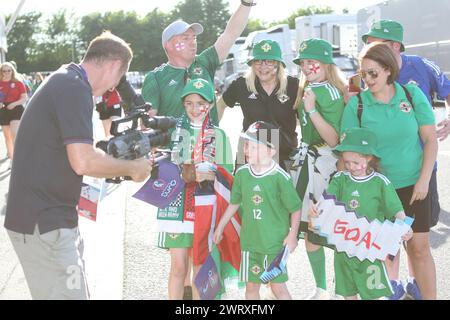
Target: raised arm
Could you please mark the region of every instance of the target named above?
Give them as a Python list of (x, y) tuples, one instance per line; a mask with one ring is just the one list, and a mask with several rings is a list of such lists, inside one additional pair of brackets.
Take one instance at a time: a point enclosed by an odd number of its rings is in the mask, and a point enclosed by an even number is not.
[(224, 61), (236, 39), (241, 35), (247, 25), (248, 19), (252, 5), (254, 0), (241, 0), (244, 2), (248, 3), (248, 5), (241, 4), (238, 8), (236, 12), (233, 14), (228, 22), (224, 32), (221, 34), (214, 45), (218, 55), (220, 63)]

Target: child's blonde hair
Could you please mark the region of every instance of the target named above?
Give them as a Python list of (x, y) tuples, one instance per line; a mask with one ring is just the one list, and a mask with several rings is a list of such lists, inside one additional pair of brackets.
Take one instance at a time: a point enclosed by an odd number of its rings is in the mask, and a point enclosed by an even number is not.
[[(339, 90), (341, 94), (345, 94), (344, 93), (346, 89), (345, 77), (340, 69), (336, 65), (332, 64), (324, 64), (319, 62), (324, 65), (325, 76), (329, 83), (335, 87)], [(309, 83), (306, 78), (303, 72), (301, 72), (298, 91), (297, 94), (297, 98), (294, 105), (294, 109), (297, 109), (300, 105), (306, 87)]]

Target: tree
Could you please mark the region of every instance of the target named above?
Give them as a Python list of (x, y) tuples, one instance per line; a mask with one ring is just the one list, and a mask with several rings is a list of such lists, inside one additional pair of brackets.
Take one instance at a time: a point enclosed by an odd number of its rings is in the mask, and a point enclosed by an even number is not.
[(68, 63), (71, 61), (76, 61), (79, 59), (75, 45), (78, 39), (78, 29), (77, 31), (78, 20), (73, 13), (68, 13), (64, 10), (62, 10), (57, 13), (52, 15), (46, 22), (46, 26), (43, 26), (44, 33), (40, 35), (40, 39), (37, 47), (38, 51), (33, 59), (34, 69), (33, 71), (38, 71), (42, 70), (49, 71), (57, 69), (60, 65)]
[(228, 3), (225, 3), (221, 0), (203, 0), (203, 16), (199, 22), (205, 27), (206, 32), (201, 36), (201, 40), (199, 49), (204, 49), (209, 46), (213, 45), (217, 39), (224, 31), (226, 27), (227, 23), (230, 18), (230, 15), (228, 11)]
[(228, 4), (223, 2), (222, 0), (184, 0), (184, 2), (178, 4), (170, 15), (170, 20), (173, 21), (181, 19), (189, 23), (198, 22), (204, 26), (206, 32), (203, 33), (198, 39), (198, 50), (200, 51), (214, 44), (220, 34), (224, 31), (226, 24), (230, 17), (228, 10)]
[[(13, 28), (9, 33), (7, 37), (8, 43), (8, 52), (6, 56), (7, 60), (14, 60), (17, 64), (19, 71), (24, 73), (32, 71), (32, 58), (37, 52), (37, 36), (41, 32), (40, 21), (42, 14), (37, 12), (31, 12), (18, 17)], [(7, 18), (7, 22), (10, 18), (10, 17)]]
[(150, 71), (154, 68), (167, 60), (165, 53), (162, 46), (161, 39), (162, 33), (164, 29), (169, 22), (169, 16), (161, 12), (157, 9), (155, 9), (144, 17), (140, 24), (141, 35), (145, 35), (141, 39), (139, 49), (133, 48), (134, 51), (138, 50), (142, 50), (142, 54), (135, 54), (134, 61), (136, 68), (132, 70), (146, 71)]
[(153, 30), (160, 28), (166, 21), (156, 9), (153, 12), (149, 14), (151, 26), (150, 28), (146, 25), (149, 21), (148, 18), (141, 19), (135, 12), (126, 12), (122, 11), (114, 12), (106, 12), (105, 14), (95, 13), (85, 16), (81, 20), (81, 29), (78, 36), (80, 40), (82, 51), (86, 50), (91, 40), (102, 33), (105, 29), (120, 37), (130, 44), (133, 51), (134, 57), (129, 70), (136, 70), (141, 71), (148, 70), (148, 55), (152, 55), (152, 49), (161, 42), (161, 30), (156, 34)]
[(250, 33), (254, 31), (263, 30), (267, 28), (267, 27), (266, 23), (259, 19), (249, 19), (247, 25), (242, 34), (242, 36), (246, 36)]

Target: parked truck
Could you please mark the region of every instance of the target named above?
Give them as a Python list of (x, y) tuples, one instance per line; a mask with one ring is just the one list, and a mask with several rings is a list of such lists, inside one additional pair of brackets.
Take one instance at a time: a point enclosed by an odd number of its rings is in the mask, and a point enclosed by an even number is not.
[(244, 44), (241, 46), (238, 58), (238, 64), (239, 68), (237, 72), (241, 72), (247, 68), (246, 63), (250, 55), (254, 44), (262, 40), (267, 39), (277, 41), (281, 49), (283, 59), (286, 65), (287, 74), (293, 75), (297, 75), (297, 66), (291, 61), (295, 58), (296, 50), (296, 44), (293, 30), (290, 30), (288, 24), (279, 24), (268, 29), (251, 32), (247, 37)]
[(316, 15), (298, 17), (295, 20), (296, 40), (298, 44), (307, 39), (312, 38), (320, 38), (326, 40), (339, 49), (339, 53), (343, 55), (356, 55), (358, 50), (357, 25), (356, 15), (346, 14), (322, 14)]
[(450, 77), (450, 21), (449, 17), (450, 9), (450, 0), (434, 0), (429, 2), (425, 2), (420, 0), (390, 0), (359, 10), (357, 16), (359, 47), (362, 48), (361, 36), (368, 31), (373, 21), (381, 19), (392, 19), (401, 23), (404, 28), (404, 44), (406, 48), (406, 53), (425, 57), (433, 61)]

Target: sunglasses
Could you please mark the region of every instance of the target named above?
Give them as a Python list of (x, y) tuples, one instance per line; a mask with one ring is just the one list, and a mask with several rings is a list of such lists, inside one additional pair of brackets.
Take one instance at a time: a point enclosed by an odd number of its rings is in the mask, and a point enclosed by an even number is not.
[(275, 66), (277, 63), (277, 61), (273, 60), (254, 60), (253, 63), (254, 64), (258, 66), (260, 66), (264, 64), (264, 65), (271, 66)]
[(367, 78), (367, 76), (370, 76), (371, 79), (375, 79), (378, 78), (379, 74), (379, 72), (375, 70), (370, 70), (366, 71), (362, 70), (359, 70), (358, 73), (359, 76), (363, 79)]

